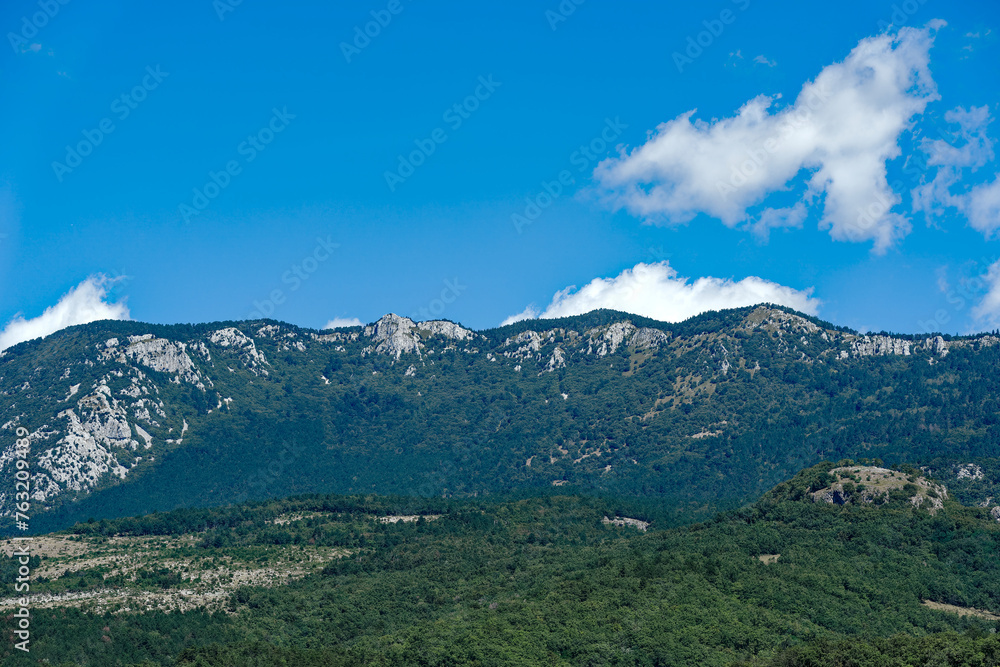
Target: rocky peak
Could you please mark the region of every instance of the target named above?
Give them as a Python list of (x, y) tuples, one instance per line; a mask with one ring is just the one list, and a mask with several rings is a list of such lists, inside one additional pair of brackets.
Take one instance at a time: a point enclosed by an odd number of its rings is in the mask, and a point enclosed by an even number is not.
[(373, 352), (377, 354), (387, 354), (398, 360), (403, 353), (413, 353), (420, 354), (421, 346), (420, 337), (415, 330), (416, 326), (414, 320), (391, 313), (385, 315), (373, 324), (365, 327), (363, 336), (372, 338), (373, 345), (366, 347), (364, 353)]
[(414, 353), (420, 356), (424, 347), (423, 338), (431, 336), (439, 336), (456, 341), (468, 341), (475, 338), (476, 333), (453, 322), (442, 320), (434, 320), (419, 322), (389, 312), (374, 323), (364, 328), (363, 336), (372, 339), (372, 345), (367, 346), (362, 352), (365, 356), (370, 353), (391, 355), (398, 360), (403, 353)]
[(609, 354), (614, 354), (619, 346), (626, 341), (637, 329), (632, 323), (627, 321), (610, 324), (602, 333), (599, 329), (595, 329), (588, 332), (591, 338), (592, 343), (600, 343), (597, 353), (600, 357)]
[(175, 375), (178, 382), (182, 380), (195, 385), (204, 390), (201, 376), (186, 350), (187, 346), (183, 343), (155, 337), (152, 333), (143, 335), (129, 336), (127, 345), (120, 345), (118, 338), (111, 338), (102, 344), (98, 344), (98, 348), (103, 348), (99, 353), (98, 357), (100, 361), (113, 360), (125, 365), (130, 360), (153, 370)]
[(232, 348), (238, 351), (241, 360), (248, 369), (256, 375), (268, 375), (268, 371), (261, 366), (269, 364), (263, 354), (258, 351), (254, 340), (235, 327), (229, 327), (212, 332), (208, 340), (219, 347)]
[(587, 331), (590, 346), (598, 356), (604, 356), (615, 353), (621, 345), (632, 347), (637, 350), (654, 349), (669, 341), (670, 336), (660, 330), (646, 327), (638, 328), (629, 321), (614, 323), (605, 327), (595, 328)]
[(748, 330), (752, 330), (758, 327), (769, 332), (784, 331), (795, 333), (812, 334), (820, 331), (820, 327), (801, 316), (790, 313), (778, 308), (760, 305), (744, 318), (743, 327)]
[(455, 323), (443, 320), (434, 320), (417, 323), (416, 327), (420, 330), (429, 332), (432, 335), (439, 335), (453, 340), (462, 341), (473, 339), (475, 335), (473, 331), (466, 329)]

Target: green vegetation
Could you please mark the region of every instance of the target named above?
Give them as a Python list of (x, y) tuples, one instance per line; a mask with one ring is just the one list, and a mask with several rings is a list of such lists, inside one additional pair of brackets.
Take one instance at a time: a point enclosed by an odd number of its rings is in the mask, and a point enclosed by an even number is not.
[(984, 636), (975, 629), (970, 629), (965, 635), (949, 632), (921, 637), (898, 635), (886, 639), (862, 640), (817, 641), (807, 645), (787, 649), (772, 658), (745, 664), (746, 667), (823, 667), (832, 665), (858, 667), (918, 667), (923, 666), (958, 667), (993, 667), (1000, 664), (1000, 639), (996, 635)]
[[(78, 524), (64, 536), (87, 552), (39, 561), (38, 567), (70, 568), (75, 563), (145, 550), (138, 577), (125, 573), (97, 588), (106, 591), (79, 609), (62, 606), (35, 610), (31, 659), (71, 665), (189, 665), (237, 667), (255, 665), (660, 665), (995, 664), (997, 620), (930, 608), (924, 600), (1000, 614), (1000, 526), (984, 508), (967, 508), (947, 499), (935, 514), (901, 496), (880, 504), (833, 504), (812, 501), (808, 495), (830, 480), (831, 463), (806, 470), (750, 506), (687, 527), (661, 528), (673, 512), (658, 505), (583, 496), (551, 495), (502, 501), (322, 496), (314, 495), (214, 509), (183, 510), (143, 517)], [(180, 600), (198, 579), (222, 568), (232, 573), (224, 596), (193, 607), (136, 612), (125, 592), (149, 600)], [(302, 573), (254, 585), (239, 585), (240, 568), (300, 568)], [(603, 518), (630, 517), (652, 522), (648, 531), (606, 523)], [(27, 664), (7, 646), (4, 665)], [(897, 662), (873, 662), (871, 656), (885, 654)], [(972, 655), (986, 656), (981, 662), (961, 661)], [(930, 662), (947, 653), (953, 662)]]
[[(606, 311), (561, 320), (522, 322), (461, 342), (419, 330), (423, 351), (393, 356), (372, 352), (372, 338), (334, 338), (276, 322), (157, 326), (133, 322), (97, 322), (12, 348), (0, 358), (0, 436), (22, 423), (33, 430), (32, 473), (44, 473), (40, 453), (63, 436), (70, 408), (86, 423), (107, 425), (118, 400), (136, 443), (105, 445), (128, 471), (123, 480), (109, 472), (87, 492), (67, 492), (32, 503), (31, 522), (39, 546), (32, 561), (33, 614), (31, 655), (0, 646), (0, 663), (90, 666), (441, 665), (996, 665), (1000, 593), (1000, 373), (996, 339), (953, 339), (946, 356), (935, 343), (904, 336), (912, 355), (858, 356), (857, 334), (777, 309), (748, 308), (703, 315), (673, 326)], [(144, 333), (185, 345), (199, 379), (182, 379), (125, 356), (103, 355), (108, 340)], [(659, 343), (608, 345), (626, 318)], [(253, 360), (246, 344), (212, 344), (211, 333), (232, 326), (253, 338)], [(16, 563), (0, 559), (0, 578), (14, 581)]]
[[(921, 461), (968, 504), (1000, 496), (1000, 467), (990, 461), (1000, 453), (1000, 373), (1000, 347), (974, 339), (954, 341), (946, 356), (922, 349), (910, 355), (852, 356), (853, 333), (777, 309), (747, 308), (703, 315), (671, 325), (606, 310), (559, 320), (521, 322), (461, 343), (423, 332), (423, 352), (395, 357), (365, 351), (372, 339), (330, 341), (311, 338), (321, 333), (271, 321), (164, 326), (127, 322), (96, 322), (11, 348), (0, 360), (0, 389), (8, 398), (0, 409), (0, 424), (19, 417), (32, 428), (64, 424), (56, 415), (104, 380), (116, 399), (127, 402), (130, 384), (141, 372), (164, 407), (156, 425), (141, 422), (152, 438), (152, 450), (113, 448), (123, 466), (139, 461), (123, 480), (108, 474), (90, 494), (68, 492), (55, 497), (49, 512), (33, 507), (35, 530), (54, 531), (81, 521), (308, 493), (473, 497), (540, 492), (558, 482), (564, 492), (664, 499), (676, 526), (745, 504), (803, 468), (825, 459), (876, 457), (891, 465)], [(131, 361), (97, 358), (105, 340), (147, 333), (184, 344), (207, 389)], [(623, 320), (663, 332), (667, 340), (655, 349), (624, 345), (600, 357), (588, 338)], [(211, 344), (209, 335), (224, 327), (236, 327), (251, 337), (268, 364), (251, 370), (243, 350)], [(511, 357), (523, 344), (508, 341), (528, 331), (542, 332), (538, 350)], [(984, 466), (985, 478), (956, 480), (956, 465), (973, 462)], [(564, 352), (567, 365), (547, 371), (556, 346)], [(185, 421), (190, 427), (180, 445), (177, 433)], [(923, 339), (904, 337), (911, 346), (923, 345)], [(193, 350), (202, 343), (212, 359)], [(80, 394), (63, 401), (77, 383)]]

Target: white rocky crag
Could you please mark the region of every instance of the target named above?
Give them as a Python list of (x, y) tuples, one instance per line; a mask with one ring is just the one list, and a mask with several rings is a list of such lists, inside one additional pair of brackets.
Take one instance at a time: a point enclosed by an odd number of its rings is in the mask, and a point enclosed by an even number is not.
[(116, 337), (105, 342), (98, 356), (99, 361), (113, 360), (125, 365), (130, 360), (154, 370), (174, 375), (177, 382), (187, 382), (205, 390), (201, 376), (187, 352), (185, 343), (177, 343), (164, 339), (155, 338), (152, 333), (138, 336), (129, 336), (127, 345), (121, 345)]
[[(265, 325), (258, 328), (256, 332), (256, 338), (269, 339), (277, 341), (281, 341), (281, 350), (288, 351), (294, 349), (300, 352), (307, 352), (307, 347), (301, 340), (297, 340), (301, 334), (294, 331), (283, 331), (281, 327), (276, 325)], [(310, 336), (314, 341), (321, 338), (311, 333), (306, 336)]]
[(259, 327), (256, 333), (256, 337), (261, 338), (277, 338), (281, 331), (281, 327), (274, 325), (264, 325)]
[(587, 332), (590, 338), (590, 342), (591, 346), (600, 344), (596, 351), (597, 355), (602, 357), (608, 354), (614, 354), (619, 346), (623, 343), (636, 331), (636, 327), (627, 321), (613, 324), (605, 328), (602, 333), (601, 329), (593, 329)]
[(723, 375), (727, 375), (731, 365), (728, 358), (729, 356), (729, 352), (725, 345), (719, 344), (719, 348), (723, 354), (723, 358), (720, 363), (720, 369)]
[(542, 344), (542, 335), (537, 332), (529, 330), (523, 332), (512, 338), (506, 338), (503, 347), (518, 346), (515, 350), (504, 351), (504, 357), (509, 358), (515, 358), (519, 360), (523, 360), (535, 357), (540, 351)]
[(949, 347), (947, 342), (940, 336), (934, 336), (936, 337), (926, 338), (923, 343), (923, 349), (933, 354), (942, 358), (948, 354)]
[[(1000, 344), (1000, 337), (990, 334), (984, 334), (973, 338), (945, 341), (939, 336), (927, 339), (927, 341), (933, 341), (940, 340), (939, 345), (946, 350), (951, 349), (966, 348), (975, 351), (995, 346)], [(925, 340), (925, 345), (929, 344)]]
[(211, 362), (212, 358), (209, 350), (205, 343), (200, 341), (191, 344), (192, 351), (196, 352), (207, 362)]
[(965, 479), (976, 480), (984, 478), (984, 474), (981, 467), (975, 464), (970, 463), (958, 466), (956, 476), (958, 480)]
[[(322, 334), (309, 334), (312, 340), (322, 343), (333, 343), (356, 342), (362, 335), (358, 332), (338, 332)], [(338, 351), (344, 351), (343, 346), (338, 346)]]
[(670, 336), (660, 330), (646, 327), (638, 328), (629, 321), (625, 321), (612, 324), (605, 327), (590, 329), (587, 333), (589, 346), (587, 353), (595, 353), (600, 357), (615, 353), (619, 347), (624, 345), (638, 351), (652, 349), (656, 349), (669, 341)]
[(105, 415), (103, 420), (92, 415), (88, 421), (81, 421), (73, 410), (69, 409), (58, 415), (67, 421), (67, 434), (57, 442), (55, 446), (44, 451), (39, 458), (37, 464), (41, 471), (35, 473), (35, 490), (32, 497), (39, 502), (64, 491), (86, 491), (93, 487), (107, 472), (124, 479), (128, 470), (120, 464), (113, 450), (116, 447), (135, 447), (138, 443), (130, 439), (127, 424), (119, 415)]
[(910, 356), (911, 341), (881, 335), (865, 336), (851, 342), (851, 356), (872, 356), (899, 355)]
[(566, 366), (565, 357), (562, 349), (558, 346), (556, 346), (550, 358), (546, 368), (546, 372), (551, 372), (559, 368), (565, 368)]
[(625, 517), (617, 517), (614, 519), (604, 516), (601, 523), (612, 525), (621, 526), (631, 526), (637, 528), (641, 531), (646, 531), (651, 523), (636, 519)]
[(253, 340), (234, 327), (214, 331), (209, 337), (209, 341), (216, 346), (235, 349), (245, 367), (256, 375), (269, 375), (268, 371), (263, 366), (269, 365), (264, 355), (258, 351)]
[[(43, 506), (64, 492), (87, 492), (110, 477), (121, 479), (140, 461), (134, 452), (150, 450), (154, 445), (154, 437), (150, 430), (161, 428), (157, 418), (166, 419), (163, 402), (158, 397), (159, 389), (150, 377), (140, 369), (140, 365), (173, 375), (173, 382), (190, 382), (203, 389), (197, 369), (188, 364), (184, 346), (149, 337), (135, 337), (125, 348), (116, 338), (98, 345), (98, 357), (102, 364), (110, 367), (104, 376), (92, 382), (87, 393), (80, 397), (82, 384), (74, 384), (65, 398), (52, 399), (50, 417), (37, 415), (34, 420), (49, 422), (31, 434), (32, 450), (37, 456), (33, 479), (32, 498)], [(10, 473), (15, 451), (13, 445), (0, 454), (0, 474)], [(0, 491), (0, 515), (10, 515), (12, 511), (12, 494)], [(78, 399), (69, 406), (62, 405), (74, 398)]]
[(362, 350), (362, 356), (374, 353), (392, 356), (397, 360), (404, 354), (416, 354), (421, 357), (424, 347), (423, 336), (440, 336), (448, 339), (462, 342), (471, 340), (477, 335), (473, 332), (449, 321), (438, 320), (419, 322), (390, 313), (364, 328), (363, 336), (372, 339), (372, 344)]
[[(79, 399), (75, 408), (68, 408), (58, 413), (57, 418), (65, 424), (57, 430), (36, 432), (38, 444), (33, 443), (33, 449), (41, 449), (33, 482), (32, 499), (43, 502), (65, 491), (88, 491), (108, 474), (124, 479), (129, 469), (119, 462), (118, 454), (126, 450), (135, 450), (141, 445), (132, 436), (125, 405), (114, 396), (104, 380), (95, 386), (93, 392)], [(13, 461), (13, 450), (7, 450), (0, 459), (0, 470), (5, 470)], [(64, 434), (50, 447), (44, 448), (43, 442), (60, 433)], [(152, 437), (142, 430), (146, 449)], [(0, 493), (0, 504), (6, 504), (6, 496)]]
[(446, 338), (458, 341), (465, 341), (474, 339), (476, 335), (473, 331), (464, 328), (459, 325), (449, 321), (439, 320), (421, 322), (416, 324), (417, 329), (421, 331), (426, 331), (433, 335), (442, 336)]
[[(0, 475), (5, 475), (6, 479), (14, 480), (14, 462), (16, 458), (16, 447), (14, 437), (4, 438), (11, 443), (0, 455)], [(13, 514), (13, 501), (15, 492), (13, 481), (4, 488), (0, 488), (0, 507), (4, 508), (1, 516), (9, 516)], [(47, 425), (43, 425), (39, 428), (29, 432), (26, 438), (29, 442), (31, 450), (37, 450), (40, 443), (45, 442), (55, 434), (51, 431), (47, 431)], [(50, 483), (47, 479), (35, 473), (32, 479), (32, 497), (38, 498), (37, 493), (40, 488), (43, 492), (49, 487)], [(21, 425), (21, 420), (27, 415), (21, 414), (2, 425), (1, 430), (15, 431), (17, 427)]]
[[(587, 344), (586, 354), (595, 354), (600, 357), (616, 353), (620, 347), (629, 347), (636, 351), (656, 349), (670, 341), (670, 335), (654, 328), (637, 328), (631, 322), (626, 321), (588, 330), (583, 338), (575, 331), (559, 328), (540, 332), (532, 330), (527, 330), (505, 340), (502, 347), (509, 348), (502, 353), (505, 358), (521, 361), (532, 359), (542, 361), (541, 348), (560, 340), (567, 339), (571, 347), (579, 342)], [(558, 345), (549, 357), (547, 370), (565, 366), (567, 353)]]
[(145, 444), (145, 448), (148, 449), (152, 446), (152, 436), (141, 427), (137, 423), (134, 427), (138, 435), (144, 440)]
[[(76, 421), (82, 430), (89, 434), (100, 443), (110, 446), (130, 446), (134, 450), (138, 443), (131, 439), (131, 433), (125, 408), (120, 401), (113, 397), (110, 388), (102, 380), (93, 393), (80, 399), (76, 404), (83, 418), (82, 422)], [(77, 419), (73, 410), (69, 409), (59, 414), (67, 418), (72, 422)]]
[(364, 330), (364, 336), (372, 339), (373, 344), (366, 347), (362, 352), (363, 356), (372, 353), (389, 355), (398, 360), (403, 353), (415, 353), (420, 356), (422, 347), (421, 339), (412, 320), (390, 313), (379, 319), (376, 323), (366, 326)]
[(850, 355), (854, 357), (896, 355), (908, 356), (912, 353), (923, 352), (942, 358), (948, 354), (948, 343), (940, 336), (930, 337), (920, 341), (914, 341), (882, 335), (866, 335), (852, 339), (850, 343)]

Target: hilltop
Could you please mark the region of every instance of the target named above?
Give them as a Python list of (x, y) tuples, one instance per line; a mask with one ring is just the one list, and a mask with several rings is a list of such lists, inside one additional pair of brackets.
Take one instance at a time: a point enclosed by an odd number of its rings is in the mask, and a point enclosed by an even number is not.
[(829, 470), (829, 485), (813, 492), (812, 496), (815, 501), (835, 504), (858, 503), (882, 505), (898, 497), (906, 500), (916, 507), (927, 507), (932, 514), (943, 507), (943, 501), (947, 499), (947, 489), (942, 485), (933, 483), (921, 475), (908, 475), (904, 473), (876, 466), (862, 466), (846, 465)]

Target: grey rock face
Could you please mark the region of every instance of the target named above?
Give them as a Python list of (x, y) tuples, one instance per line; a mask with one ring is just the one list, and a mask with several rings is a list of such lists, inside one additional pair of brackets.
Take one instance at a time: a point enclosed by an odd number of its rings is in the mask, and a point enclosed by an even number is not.
[(367, 347), (366, 351), (393, 356), (397, 361), (403, 353), (415, 353), (419, 355), (422, 347), (420, 337), (415, 330), (415, 323), (408, 318), (392, 314), (387, 314), (378, 320), (375, 324), (367, 326), (364, 331), (364, 335), (372, 339), (374, 345)]

